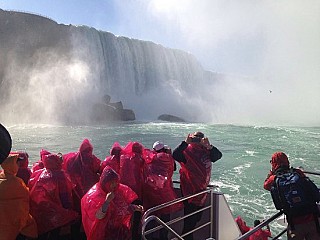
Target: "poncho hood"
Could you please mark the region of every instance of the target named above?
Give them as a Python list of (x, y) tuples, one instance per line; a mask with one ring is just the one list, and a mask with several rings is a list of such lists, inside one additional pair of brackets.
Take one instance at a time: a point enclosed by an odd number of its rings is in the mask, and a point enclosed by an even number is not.
[(286, 154), (282, 152), (275, 152), (272, 156), (271, 161), (272, 171), (276, 171), (278, 168), (283, 167), (288, 167), (288, 169), (290, 165), (288, 159), (288, 158)]

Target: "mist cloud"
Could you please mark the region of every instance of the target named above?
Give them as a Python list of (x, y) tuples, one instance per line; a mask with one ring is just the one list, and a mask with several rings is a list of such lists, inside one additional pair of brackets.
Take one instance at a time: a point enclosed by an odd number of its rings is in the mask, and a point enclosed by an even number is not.
[[(157, 28), (164, 33), (175, 34), (170, 38), (175, 39), (169, 47), (178, 47), (196, 55), (206, 69), (227, 74), (224, 81), (210, 92), (218, 99), (211, 110), (213, 122), (258, 123), (313, 125), (320, 125), (320, 108), (316, 105), (320, 100), (320, 79), (320, 26), (320, 2), (315, 0), (306, 2), (294, 0), (276, 1), (218, 1), (206, 0), (202, 1), (188, 0), (182, 2), (177, 0), (165, 1), (152, 0), (147, 2), (137, 1), (143, 6), (139, 9), (148, 17), (152, 23), (157, 23)], [(132, 23), (144, 27), (138, 20), (139, 11), (136, 15), (131, 13), (130, 18), (137, 19)]]

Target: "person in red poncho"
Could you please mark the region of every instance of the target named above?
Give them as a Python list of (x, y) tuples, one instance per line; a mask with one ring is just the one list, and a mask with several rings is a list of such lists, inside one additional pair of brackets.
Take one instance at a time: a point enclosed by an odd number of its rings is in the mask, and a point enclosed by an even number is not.
[(130, 187), (138, 196), (139, 204), (142, 204), (143, 200), (142, 194), (143, 182), (143, 174), (144, 160), (142, 155), (144, 150), (143, 145), (137, 142), (129, 142), (123, 150), (120, 159), (120, 174), (119, 172), (120, 179), (120, 183), (124, 184)]
[(28, 184), (29, 189), (32, 189), (33, 185), (34, 185), (39, 177), (40, 173), (41, 174), (44, 167), (43, 160), (45, 156), (51, 154), (49, 151), (45, 150), (42, 149), (40, 152), (40, 160), (33, 165), (32, 169), (32, 173), (29, 179)]
[[(269, 225), (267, 225), (267, 230), (261, 229), (258, 230), (249, 237), (249, 240), (268, 240), (269, 237), (271, 237), (271, 234)], [(260, 220), (255, 220), (254, 223), (254, 227), (258, 226), (261, 223)], [(250, 228), (251, 231), (254, 228)]]
[(109, 166), (119, 174), (120, 172), (120, 157), (122, 152), (122, 148), (120, 144), (117, 142), (115, 142), (112, 147), (110, 151), (110, 156), (107, 156), (103, 162), (101, 164), (99, 173), (101, 174), (103, 170), (106, 166)]
[(17, 161), (19, 168), (16, 176), (21, 178), (27, 186), (28, 184), (28, 182), (32, 173), (31, 169), (28, 167), (29, 161), (29, 156), (27, 152), (19, 151), (17, 152), (11, 152), (11, 154), (18, 154), (18, 163)]
[(236, 222), (241, 232), (241, 234), (245, 234), (246, 232), (250, 231), (250, 227), (246, 225), (246, 222), (240, 217), (242, 216), (237, 216), (239, 217), (235, 218), (235, 222)]
[[(21, 178), (15, 177), (18, 170), (17, 160), (18, 158), (18, 154), (11, 154), (0, 164), (4, 171), (0, 173), (0, 240), (15, 240), (19, 233), (25, 236), (31, 238), (35, 238), (38, 236), (37, 231), (37, 226), (35, 221), (29, 213), (29, 190), (26, 186)], [(23, 238), (21, 235), (19, 236), (22, 240)]]
[[(317, 230), (317, 224), (315, 217), (313, 213), (309, 213), (302, 216), (291, 217), (293, 218), (289, 221), (293, 224), (289, 224), (287, 230), (287, 235), (288, 239), (303, 240), (320, 240), (320, 234)], [(263, 185), (264, 189), (270, 191), (275, 181), (276, 175), (279, 172), (289, 172), (290, 164), (288, 158), (286, 154), (282, 152), (275, 152), (272, 156), (270, 161), (271, 169), (265, 180)], [(299, 169), (293, 169), (302, 177), (306, 177), (304, 173)]]
[(38, 161), (34, 163), (32, 167), (32, 171), (33, 173), (40, 169), (43, 169), (44, 168), (43, 159), (44, 156), (50, 154), (50, 152), (44, 149), (41, 149), (40, 154), (40, 159)]
[[(173, 158), (180, 163), (181, 168), (180, 171), (180, 183), (183, 196), (191, 195), (206, 189), (210, 181), (211, 173), (211, 163), (217, 161), (222, 157), (222, 153), (217, 148), (210, 144), (208, 138), (206, 138), (202, 132), (196, 132), (192, 134), (188, 134), (187, 138), (173, 151)], [(200, 195), (184, 202), (184, 214), (186, 215), (202, 208), (206, 200), (206, 195)], [(186, 233), (194, 229), (198, 221), (200, 221), (202, 212), (199, 212), (198, 214), (185, 218), (183, 232)], [(193, 239), (193, 234), (189, 234), (184, 238), (187, 240)]]
[[(138, 197), (133, 203), (139, 205), (143, 205), (143, 179), (144, 181), (143, 174), (144, 160), (142, 155), (144, 150), (143, 145), (137, 142), (129, 142), (122, 151), (122, 154), (120, 158), (120, 167), (119, 171), (120, 183), (128, 186), (136, 193)], [(141, 212), (134, 212), (133, 231), (133, 239), (141, 239), (141, 230), (140, 232), (141, 226)]]
[(43, 162), (45, 168), (37, 171), (43, 171), (38, 176), (30, 192), (30, 210), (36, 221), (38, 227), (39, 239), (59, 239), (60, 230), (61, 226), (70, 225), (79, 218), (79, 214), (75, 211), (73, 211), (72, 190), (73, 187), (71, 181), (62, 169), (62, 161), (63, 163), (62, 155), (52, 154), (44, 155)]
[[(267, 230), (260, 229), (250, 236), (245, 239), (247, 240), (268, 240), (268, 237), (271, 237), (271, 234), (269, 225), (267, 225)], [(235, 220), (242, 234), (244, 234), (249, 231), (254, 229), (246, 225), (246, 223), (239, 215)], [(255, 220), (254, 223), (254, 227), (258, 226), (261, 223), (260, 220)]]
[(119, 175), (111, 168), (107, 166), (104, 169), (100, 178), (99, 182), (94, 185), (84, 196), (81, 201), (82, 217), (83, 226), (88, 240), (132, 240), (131, 229), (133, 211), (137, 210), (141, 211), (143, 208), (131, 204), (137, 197), (133, 190), (127, 186), (119, 183)]
[[(156, 141), (153, 145), (153, 151), (145, 151), (146, 158), (145, 175), (144, 194), (144, 198), (143, 205), (146, 210), (153, 207), (176, 199), (177, 197), (174, 191), (173, 186), (172, 177), (173, 175), (175, 162), (171, 154), (168, 154), (164, 144), (160, 141)], [(181, 203), (178, 203), (159, 210), (155, 213), (165, 222), (168, 222), (170, 219), (170, 214), (178, 211), (182, 209), (183, 207)], [(159, 233), (159, 237), (164, 240), (168, 239), (168, 233), (166, 229), (161, 229)]]
[[(73, 201), (74, 203), (74, 209), (81, 214), (81, 199), (84, 195), (93, 185), (99, 181), (100, 175), (99, 171), (100, 169), (101, 160), (93, 154), (93, 146), (88, 139), (84, 139), (79, 148), (79, 151), (75, 152), (68, 153), (64, 155), (64, 161), (63, 168), (70, 177), (72, 182), (75, 186), (73, 191), (75, 192)], [(79, 222), (73, 225), (72, 230), (75, 234), (80, 234), (81, 222)]]
[(88, 139), (84, 139), (79, 148), (79, 152), (69, 153), (64, 155), (64, 163), (63, 168), (68, 174), (71, 178), (72, 182), (76, 185), (76, 192), (80, 199), (84, 196), (84, 195), (94, 184), (98, 182), (100, 177), (99, 172), (101, 161), (100, 159), (96, 157), (93, 153), (93, 147)]

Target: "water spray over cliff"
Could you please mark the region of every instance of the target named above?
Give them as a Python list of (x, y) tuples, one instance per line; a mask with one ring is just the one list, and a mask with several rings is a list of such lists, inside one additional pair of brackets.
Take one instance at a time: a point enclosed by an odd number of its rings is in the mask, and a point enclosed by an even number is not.
[[(126, 107), (131, 108), (136, 112), (138, 119), (147, 120), (152, 120), (162, 113), (176, 114), (193, 121), (201, 120), (201, 106), (212, 103), (212, 99), (202, 100), (203, 85), (213, 86), (217, 76), (213, 73), (205, 71), (191, 54), (178, 50), (166, 48), (155, 43), (115, 36), (111, 33), (98, 31), (92, 28), (81, 26), (80, 27), (59, 25), (52, 21), (38, 16), (21, 13), (7, 12), (1, 11), (1, 29), (12, 34), (1, 42), (7, 42), (6, 46), (1, 46), (2, 58), (9, 60), (2, 63), (0, 72), (1, 80), (1, 91), (5, 97), (2, 101), (1, 111), (8, 113), (1, 116), (2, 120), (15, 122), (19, 117), (18, 122), (91, 122), (90, 110), (95, 102), (101, 101), (102, 97), (107, 94), (115, 101), (122, 101)], [(11, 45), (13, 38), (17, 42)], [(30, 29), (27, 34), (23, 29)]]

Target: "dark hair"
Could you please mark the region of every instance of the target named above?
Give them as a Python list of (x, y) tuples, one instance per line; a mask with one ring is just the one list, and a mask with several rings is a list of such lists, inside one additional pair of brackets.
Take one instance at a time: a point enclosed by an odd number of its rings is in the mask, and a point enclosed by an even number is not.
[(254, 223), (254, 227), (258, 226), (261, 222), (259, 221), (261, 220), (255, 220)]
[(204, 134), (201, 132), (194, 132), (193, 136), (196, 137), (200, 138), (204, 138)]
[(122, 150), (120, 147), (113, 147), (111, 150), (111, 155), (120, 155)]
[(134, 142), (132, 145), (132, 152), (139, 153), (141, 154), (143, 152), (143, 148), (141, 144), (137, 142)]

